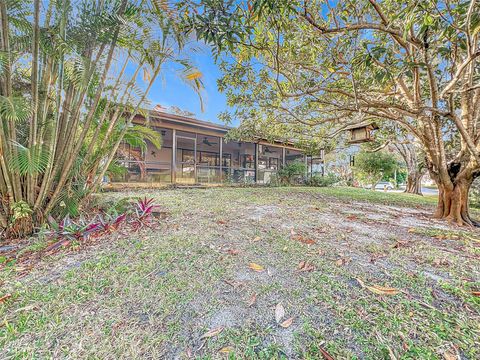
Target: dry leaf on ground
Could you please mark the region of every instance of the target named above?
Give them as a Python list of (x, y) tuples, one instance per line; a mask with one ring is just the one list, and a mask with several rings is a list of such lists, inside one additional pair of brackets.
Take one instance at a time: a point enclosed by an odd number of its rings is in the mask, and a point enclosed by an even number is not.
[(3, 303), (4, 302), (11, 297), (13, 296), (9, 293), (1, 297), (0, 298), (0, 303)]
[(281, 327), (286, 328), (287, 328), (292, 325), (294, 317), (291, 317), (281, 323), (280, 324)]
[(322, 355), (325, 360), (334, 360), (334, 359), (324, 348), (320, 346), (319, 349)]
[(280, 322), (285, 315), (285, 310), (282, 304), (280, 303), (278, 303), (275, 308), (275, 319), (277, 323), (281, 323)]
[(247, 303), (247, 304), (249, 307), (253, 306), (256, 302), (257, 296), (256, 294), (253, 294), (249, 299)]
[(356, 280), (357, 280), (361, 287), (365, 288), (374, 293), (380, 295), (394, 295), (399, 293), (399, 290), (394, 288), (385, 287), (376, 285), (372, 285), (370, 286), (365, 284), (362, 280), (357, 278)]
[(207, 332), (200, 337), (200, 339), (210, 338), (215, 336), (219, 334), (219, 333), (223, 331), (223, 327), (218, 327), (213, 329), (212, 329)]
[(314, 265), (306, 261), (301, 261), (298, 266), (298, 271), (303, 272), (309, 272), (315, 270), (315, 269)]
[(316, 243), (316, 241), (310, 238), (307, 238), (301, 235), (295, 235), (290, 238), (293, 240), (298, 241), (305, 244), (310, 245), (312, 245)]
[(473, 296), (480, 297), (480, 291), (472, 291), (471, 293)]
[(264, 271), (264, 267), (258, 264), (252, 262), (252, 263), (249, 264), (249, 268), (255, 271), (260, 272)]
[(343, 257), (335, 261), (335, 264), (338, 266), (342, 266), (348, 264), (351, 260), (351, 259), (347, 257)]
[(261, 240), (261, 237), (260, 236), (256, 236), (253, 240), (253, 242), (256, 242)]
[(459, 360), (460, 358), (456, 349), (452, 348), (444, 352), (443, 355), (444, 360)]
[(222, 348), (219, 350), (219, 354), (220, 353), (228, 354), (234, 350), (233, 346), (226, 346)]

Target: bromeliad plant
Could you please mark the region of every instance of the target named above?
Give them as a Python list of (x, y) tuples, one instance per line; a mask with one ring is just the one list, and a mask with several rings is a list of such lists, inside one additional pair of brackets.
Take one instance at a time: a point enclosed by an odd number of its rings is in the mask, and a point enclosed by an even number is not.
[(71, 220), (68, 214), (63, 220), (57, 223), (53, 217), (49, 216), (48, 220), (51, 230), (46, 233), (55, 238), (63, 240), (77, 240), (81, 239), (86, 240), (93, 233), (97, 232), (102, 228), (100, 222), (89, 222), (82, 218), (75, 221)]
[(68, 214), (59, 223), (51, 216), (48, 217), (48, 221), (49, 229), (46, 233), (49, 237), (56, 240), (48, 249), (51, 250), (59, 247), (68, 245), (75, 240), (86, 240), (92, 237), (98, 237), (112, 233), (119, 230), (121, 226), (131, 231), (137, 231), (144, 226), (150, 227), (152, 224), (152, 220), (158, 205), (155, 204), (154, 199), (146, 197), (135, 202), (129, 210), (121, 214), (116, 213), (99, 213), (90, 220), (80, 217), (73, 221)]
[(154, 203), (154, 199), (152, 198), (147, 199), (146, 196), (144, 199), (140, 199), (136, 204), (135, 212), (137, 217), (137, 221), (142, 221), (150, 219), (154, 210), (157, 207)]
[(134, 230), (137, 230), (143, 226), (147, 226), (147, 227), (151, 226), (151, 222), (154, 212), (157, 207), (154, 203), (154, 198), (145, 198), (138, 200), (135, 205), (135, 216), (132, 220), (132, 226)]

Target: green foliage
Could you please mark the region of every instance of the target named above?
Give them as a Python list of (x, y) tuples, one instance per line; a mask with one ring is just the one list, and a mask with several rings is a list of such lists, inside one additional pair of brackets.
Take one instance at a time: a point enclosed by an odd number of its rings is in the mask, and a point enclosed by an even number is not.
[(319, 175), (315, 175), (311, 177), (307, 180), (307, 184), (308, 186), (317, 187), (327, 187), (332, 186), (337, 183), (339, 182), (339, 178), (335, 174), (331, 173), (324, 176)]
[(12, 222), (14, 222), (20, 219), (29, 217), (33, 212), (29, 205), (24, 201), (18, 201), (12, 205), (12, 213), (13, 211), (12, 218)]
[(12, 169), (20, 175), (36, 175), (40, 174), (44, 172), (49, 162), (50, 158), (50, 154), (48, 150), (44, 147), (40, 145), (35, 145), (29, 148), (26, 147), (17, 142), (13, 143), (16, 150), (16, 155), (12, 155), (10, 158), (10, 165)]
[(18, 122), (27, 120), (31, 114), (31, 108), (29, 104), (28, 100), (22, 97), (12, 97), (0, 96), (0, 115), (2, 119)]
[(287, 164), (277, 171), (278, 178), (281, 185), (292, 185), (302, 181), (306, 173), (307, 169), (305, 163), (301, 161), (294, 161), (293, 163)]
[[(21, 0), (0, 1), (2, 50), (0, 48), (0, 117), (2, 124), (0, 135), (0, 192), (5, 199), (4, 206), (0, 208), (0, 229), (16, 228), (9, 221), (14, 205), (24, 202), (33, 210), (32, 225), (39, 227), (48, 214), (76, 216), (80, 213), (83, 199), (99, 188), (106, 172), (119, 174), (120, 170), (115, 164), (110, 166), (122, 141), (146, 150), (147, 141), (159, 149), (162, 135), (150, 128), (133, 124), (134, 116), (143, 116), (148, 119), (148, 93), (161, 72), (168, 67), (200, 95), (203, 88), (201, 72), (194, 67), (188, 56), (196, 51), (196, 47), (188, 39), (181, 26), (179, 8), (162, 1), (91, 0), (36, 2)], [(21, 221), (17, 227), (27, 226), (27, 221)], [(21, 232), (15, 229), (15, 236), (21, 236)]]
[(371, 184), (373, 188), (383, 177), (388, 177), (392, 175), (394, 171), (398, 166), (397, 162), (391, 154), (381, 151), (376, 152), (360, 151), (355, 157), (355, 176), (367, 184)]
[(153, 144), (157, 149), (160, 149), (162, 144), (162, 137), (160, 132), (152, 128), (146, 126), (138, 125), (134, 125), (126, 131), (123, 139), (125, 142), (133, 147), (137, 147), (142, 149), (143, 152), (147, 149), (147, 145), (146, 140)]

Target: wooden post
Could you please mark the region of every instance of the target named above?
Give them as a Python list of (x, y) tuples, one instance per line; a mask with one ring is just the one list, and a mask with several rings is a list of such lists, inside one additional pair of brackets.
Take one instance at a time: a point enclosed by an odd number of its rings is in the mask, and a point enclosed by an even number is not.
[(177, 148), (176, 131), (174, 128), (172, 131), (172, 154), (171, 173), (171, 180), (174, 185), (176, 182), (176, 154)]
[(256, 184), (258, 181), (258, 161), (259, 145), (258, 143), (254, 143), (254, 160), (255, 174), (254, 178)]

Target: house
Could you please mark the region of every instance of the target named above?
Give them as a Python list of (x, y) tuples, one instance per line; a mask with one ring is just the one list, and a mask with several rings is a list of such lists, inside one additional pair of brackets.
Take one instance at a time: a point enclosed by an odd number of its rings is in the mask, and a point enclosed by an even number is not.
[[(296, 148), (290, 143), (286, 144), (279, 142), (271, 143), (259, 138), (253, 142), (225, 141), (224, 137), (230, 129), (229, 127), (192, 118), (168, 113), (162, 109), (157, 108), (150, 111), (148, 122), (150, 126), (162, 134), (162, 146), (159, 150), (149, 143), (145, 152), (125, 144), (121, 145), (117, 153), (117, 162), (127, 168), (127, 172), (120, 176), (116, 176), (110, 181), (118, 183), (145, 183), (153, 185), (174, 184), (219, 184), (227, 182), (236, 183), (254, 183), (265, 184), (269, 183), (273, 175), (284, 165), (294, 161), (304, 161), (308, 164), (308, 176), (323, 172), (323, 157), (306, 156), (300, 149)], [(133, 122), (137, 124), (145, 124), (147, 120), (142, 116), (138, 115)]]

